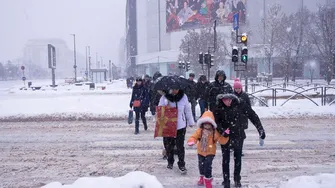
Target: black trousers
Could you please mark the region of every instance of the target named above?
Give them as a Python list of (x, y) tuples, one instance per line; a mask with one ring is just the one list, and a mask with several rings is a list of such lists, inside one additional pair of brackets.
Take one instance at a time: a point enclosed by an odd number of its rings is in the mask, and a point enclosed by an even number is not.
[(147, 127), (147, 123), (145, 115), (146, 114), (146, 110), (136, 110), (135, 113), (135, 131), (138, 132), (139, 130), (139, 121), (140, 117), (141, 117), (144, 127)]
[(198, 166), (200, 175), (205, 177), (206, 178), (212, 178), (212, 163), (215, 156), (216, 155), (201, 156), (203, 155), (198, 154)]
[(164, 146), (166, 150), (169, 165), (174, 163), (174, 148), (176, 145), (178, 157), (178, 166), (181, 167), (185, 167), (185, 160), (184, 162), (185, 154), (185, 150), (184, 143), (186, 131), (186, 128), (182, 128), (184, 129), (177, 130), (177, 134), (176, 138), (172, 137), (165, 137), (163, 138)]
[(244, 139), (232, 139), (225, 145), (221, 145), (222, 153), (222, 160), (223, 178), (226, 183), (230, 182), (230, 171), (229, 167), (230, 157), (230, 150), (233, 149), (234, 153), (234, 181), (240, 181), (241, 179), (241, 174), (240, 176), (241, 171), (241, 167), (242, 161), (241, 162), (242, 156), (242, 150)]

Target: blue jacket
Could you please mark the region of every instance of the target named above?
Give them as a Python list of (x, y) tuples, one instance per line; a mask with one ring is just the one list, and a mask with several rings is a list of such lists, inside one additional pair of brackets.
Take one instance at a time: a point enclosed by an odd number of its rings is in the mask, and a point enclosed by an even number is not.
[(149, 106), (149, 93), (148, 89), (143, 86), (143, 84), (141, 85), (134, 84), (136, 85), (133, 87), (132, 96), (130, 102), (130, 108), (132, 108), (135, 100), (140, 100), (141, 102), (141, 106), (139, 107), (134, 107), (134, 111), (147, 111)]

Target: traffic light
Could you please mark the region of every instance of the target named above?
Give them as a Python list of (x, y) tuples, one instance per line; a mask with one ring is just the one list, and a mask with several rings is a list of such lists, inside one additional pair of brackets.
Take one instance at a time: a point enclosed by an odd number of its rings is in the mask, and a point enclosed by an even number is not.
[(186, 72), (190, 70), (190, 62), (186, 62)]
[(247, 45), (247, 42), (248, 38), (246, 33), (243, 33), (241, 36), (241, 43), (244, 43), (242, 44)]
[(214, 65), (214, 55), (212, 54), (210, 54), (210, 67), (213, 67)]
[(199, 53), (199, 64), (204, 64), (204, 55), (201, 51), (201, 53)]
[(185, 65), (183, 61), (179, 61), (179, 67), (178, 65), (179, 69), (184, 69), (185, 67)]
[(208, 64), (210, 64), (211, 58), (210, 54), (209, 53), (205, 53), (205, 62), (203, 63)]
[(242, 46), (241, 60), (243, 63), (247, 63), (248, 59), (248, 49), (245, 45), (243, 48)]
[(238, 62), (238, 47), (234, 46), (232, 50), (232, 62), (235, 62), (233, 63)]

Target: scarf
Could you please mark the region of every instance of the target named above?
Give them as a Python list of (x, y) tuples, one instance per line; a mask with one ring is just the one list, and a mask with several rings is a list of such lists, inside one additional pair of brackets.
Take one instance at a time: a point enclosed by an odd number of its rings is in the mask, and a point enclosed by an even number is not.
[(204, 129), (203, 127), (202, 131), (201, 140), (200, 138), (201, 148), (203, 152), (206, 152), (207, 151), (208, 139), (209, 135), (213, 132), (213, 128), (212, 130)]

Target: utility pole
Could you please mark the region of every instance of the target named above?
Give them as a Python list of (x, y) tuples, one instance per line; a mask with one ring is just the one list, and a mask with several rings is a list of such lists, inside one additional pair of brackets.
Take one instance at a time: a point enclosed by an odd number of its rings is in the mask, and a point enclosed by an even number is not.
[(77, 82), (77, 71), (76, 56), (76, 41), (75, 34), (70, 34), (73, 36), (74, 42), (74, 67), (73, 65), (75, 76), (74, 81)]
[(99, 68), (98, 61), (98, 53), (96, 51), (96, 68)]

